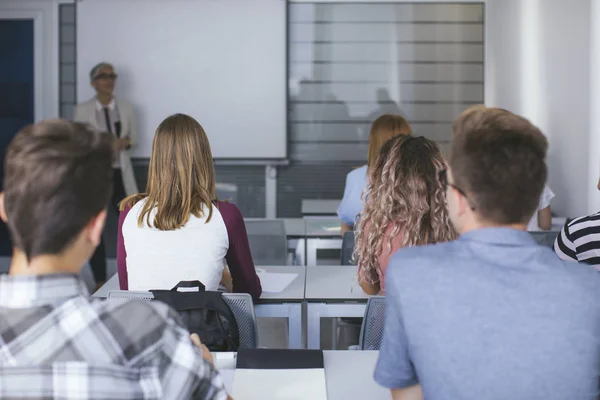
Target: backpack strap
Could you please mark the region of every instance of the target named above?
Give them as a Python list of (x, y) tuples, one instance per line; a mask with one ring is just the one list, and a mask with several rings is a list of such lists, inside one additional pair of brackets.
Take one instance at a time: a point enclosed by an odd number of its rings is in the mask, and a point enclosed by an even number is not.
[(179, 288), (198, 288), (198, 291), (202, 292), (206, 291), (205, 289), (205, 285), (199, 281), (197, 280), (193, 280), (195, 281), (181, 281), (175, 286), (170, 290), (173, 291), (178, 291)]

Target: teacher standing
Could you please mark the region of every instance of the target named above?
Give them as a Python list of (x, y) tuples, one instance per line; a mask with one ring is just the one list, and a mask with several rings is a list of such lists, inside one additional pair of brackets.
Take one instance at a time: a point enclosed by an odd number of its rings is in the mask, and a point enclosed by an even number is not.
[[(114, 184), (111, 204), (118, 214), (118, 203), (129, 194), (139, 193), (135, 179), (129, 151), (134, 146), (135, 122), (133, 108), (131, 104), (114, 96), (114, 90), (117, 77), (113, 66), (105, 61), (93, 67), (90, 73), (91, 86), (95, 89), (96, 95), (92, 99), (77, 105), (74, 114), (74, 121), (85, 123), (97, 130), (106, 132), (114, 137), (115, 158), (113, 165), (114, 176), (113, 180)], [(106, 281), (106, 259), (103, 241), (90, 261), (96, 282), (100, 284)]]

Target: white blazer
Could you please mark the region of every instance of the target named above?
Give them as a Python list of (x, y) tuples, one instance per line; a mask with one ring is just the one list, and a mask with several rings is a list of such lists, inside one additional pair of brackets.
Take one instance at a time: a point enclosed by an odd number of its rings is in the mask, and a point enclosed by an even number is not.
[[(126, 101), (115, 98), (116, 106), (119, 112), (121, 125), (121, 138), (128, 138), (131, 142), (131, 147), (135, 146), (135, 119), (132, 105)], [(127, 195), (139, 193), (135, 178), (129, 150), (121, 150), (119, 157), (120, 165), (125, 191)], [(88, 124), (94, 129), (99, 130), (96, 117), (96, 97), (77, 105), (74, 114), (74, 121)]]

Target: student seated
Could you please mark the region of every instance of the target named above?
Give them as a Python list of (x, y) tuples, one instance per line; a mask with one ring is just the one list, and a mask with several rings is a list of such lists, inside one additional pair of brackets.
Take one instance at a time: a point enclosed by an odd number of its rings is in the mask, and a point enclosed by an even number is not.
[(138, 290), (171, 289), (181, 281), (198, 280), (205, 285), (206, 290), (215, 291), (230, 272), (224, 267), (227, 262), (231, 275), (233, 292), (248, 293), (256, 300), (261, 296), (262, 288), (253, 263), (244, 221), (239, 209), (235, 205), (216, 200), (215, 173), (209, 141), (203, 129), (194, 118), (181, 114), (176, 114), (165, 119), (157, 128), (153, 142), (148, 175), (147, 192), (129, 196), (122, 202), (118, 228), (117, 260), (119, 279), (121, 289)]
[(355, 256), (358, 267), (359, 284), (366, 294), (385, 294), (385, 272), (392, 254), (403, 247), (442, 242), (455, 239), (456, 234), (450, 223), (447, 209), (445, 188), (439, 178), (440, 173), (447, 168), (442, 155), (436, 144), (423, 137), (417, 137), (400, 135), (393, 138), (384, 144), (378, 157), (369, 170), (369, 181), (365, 203), (365, 210), (361, 213), (357, 227)]
[(550, 205), (551, 200), (555, 197), (555, 195), (548, 185), (544, 185), (544, 188), (541, 197), (540, 197), (538, 206), (532, 217), (528, 223), (527, 228), (528, 231), (549, 231), (552, 227), (552, 213)]
[(398, 115), (384, 114), (375, 120), (371, 127), (369, 138), (369, 147), (368, 151), (367, 164), (348, 173), (343, 197), (337, 211), (338, 216), (341, 220), (341, 234), (353, 230), (358, 215), (363, 209), (363, 205), (361, 196), (367, 184), (368, 169), (374, 162), (383, 144), (389, 139), (397, 135), (410, 135), (412, 131), (410, 126), (404, 118)]
[[(4, 190), (0, 198), (0, 215), (8, 224), (14, 247), (10, 275), (0, 276), (0, 390), (2, 399), (227, 399), (221, 378), (209, 363), (203, 359), (201, 349), (194, 345), (179, 316), (164, 304), (157, 302), (125, 301), (121, 300), (105, 301), (91, 298), (79, 276), (81, 270), (99, 244), (106, 216), (106, 209), (111, 195), (113, 150), (111, 135), (89, 131), (84, 125), (54, 119), (27, 127), (17, 134), (7, 149)], [(204, 348), (205, 358), (210, 359), (210, 353)]]
[[(554, 249), (557, 255), (563, 260), (581, 262), (591, 265), (600, 271), (600, 212), (574, 219), (565, 224), (560, 233), (557, 237), (554, 244)], [(598, 190), (600, 190), (600, 180), (597, 185)]]
[(446, 176), (448, 206), (452, 223), (461, 236), (453, 242), (400, 249), (391, 257), (386, 276), (386, 310), (384, 334), (374, 379), (392, 391), (394, 399), (531, 400), (596, 399), (599, 394), (600, 360), (600, 276), (589, 266), (563, 262), (550, 249), (539, 245), (525, 230), (528, 222), (537, 207), (547, 174), (545, 160), (548, 143), (540, 131), (527, 120), (504, 110), (480, 107), (462, 113), (455, 124), (450, 162)]

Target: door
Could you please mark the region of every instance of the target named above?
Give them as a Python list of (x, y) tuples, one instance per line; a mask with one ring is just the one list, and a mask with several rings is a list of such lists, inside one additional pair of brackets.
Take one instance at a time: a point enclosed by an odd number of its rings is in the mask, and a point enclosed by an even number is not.
[[(24, 126), (34, 122), (34, 19), (0, 19), (0, 168), (0, 190), (2, 186), (4, 173), (4, 155), (8, 144), (15, 134)], [(10, 239), (5, 225), (0, 220), (0, 256), (11, 255)]]

